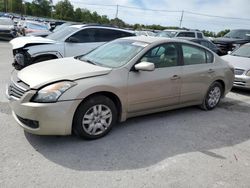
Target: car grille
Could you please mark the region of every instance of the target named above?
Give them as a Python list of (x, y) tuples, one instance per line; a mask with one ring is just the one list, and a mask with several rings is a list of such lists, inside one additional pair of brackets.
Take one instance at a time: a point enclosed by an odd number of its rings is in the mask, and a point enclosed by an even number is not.
[(235, 75), (242, 75), (243, 74), (245, 70), (241, 69), (235, 69), (234, 71)]
[(28, 85), (27, 84), (23, 82), (14, 75), (11, 80), (11, 82), (8, 87), (8, 95), (14, 98), (19, 99), (30, 89)]

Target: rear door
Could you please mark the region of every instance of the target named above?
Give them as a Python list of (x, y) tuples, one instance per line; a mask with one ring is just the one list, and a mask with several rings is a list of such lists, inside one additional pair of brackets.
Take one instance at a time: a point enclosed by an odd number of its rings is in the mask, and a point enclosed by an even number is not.
[(182, 76), (181, 93), (180, 102), (182, 103), (195, 102), (202, 101), (209, 86), (213, 80), (213, 79), (215, 75), (215, 70), (216, 68), (214, 63), (213, 62), (214, 57), (212, 53), (202, 48), (189, 44), (181, 44), (181, 47), (183, 55), (183, 67)]

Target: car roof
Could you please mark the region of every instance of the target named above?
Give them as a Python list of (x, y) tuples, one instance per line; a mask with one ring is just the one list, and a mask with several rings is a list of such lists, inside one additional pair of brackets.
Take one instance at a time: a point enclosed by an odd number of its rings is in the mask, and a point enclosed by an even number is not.
[(146, 36), (135, 36), (131, 37), (127, 37), (123, 38), (120, 39), (133, 40), (140, 42), (143, 42), (151, 44), (151, 43), (164, 42), (179, 42), (193, 44), (193, 42), (189, 42), (189, 41), (177, 38), (170, 38), (162, 37)]
[(175, 32), (179, 32), (188, 31), (186, 30), (171, 29), (164, 29), (166, 30), (162, 30), (165, 31)]
[(75, 25), (68, 26), (71, 27), (79, 29), (85, 27), (91, 27), (102, 28), (106, 28), (116, 30), (127, 32), (133, 34), (134, 32), (134, 31), (123, 29), (115, 27), (97, 24), (79, 24)]

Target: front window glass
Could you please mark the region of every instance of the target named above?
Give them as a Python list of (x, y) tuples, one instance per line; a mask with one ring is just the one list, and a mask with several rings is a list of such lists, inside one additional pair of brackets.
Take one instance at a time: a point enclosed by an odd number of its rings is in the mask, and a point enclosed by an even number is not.
[(205, 50), (204, 50), (200, 48), (189, 45), (184, 45), (183, 43), (182, 48), (184, 61), (184, 65), (191, 65), (198, 64), (202, 64), (206, 63), (206, 55)]
[(150, 62), (155, 64), (155, 68), (159, 68), (177, 66), (178, 64), (178, 55), (176, 46), (173, 44), (165, 44), (158, 46), (150, 50), (142, 57), (140, 61), (143, 62), (143, 61)]
[(250, 45), (244, 45), (242, 46), (233, 52), (232, 53), (231, 55), (235, 56), (246, 57), (250, 58)]
[(66, 27), (62, 28), (62, 29), (55, 32), (47, 36), (46, 38), (57, 41), (64, 41), (66, 38), (67, 37), (71, 34), (78, 30), (78, 28), (72, 27)]
[(97, 65), (114, 68), (120, 67), (126, 64), (127, 63), (134, 57), (143, 49), (148, 45), (147, 43), (134, 41), (132, 40), (123, 40), (119, 39), (105, 44), (87, 54), (83, 56), (79, 57), (79, 59), (86, 62), (90, 62)]

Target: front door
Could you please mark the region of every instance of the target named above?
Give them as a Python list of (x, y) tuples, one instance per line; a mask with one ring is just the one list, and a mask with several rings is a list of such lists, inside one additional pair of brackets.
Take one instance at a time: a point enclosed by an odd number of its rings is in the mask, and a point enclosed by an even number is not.
[(130, 71), (128, 79), (128, 112), (133, 113), (146, 110), (152, 110), (158, 108), (175, 105), (179, 103), (181, 79), (180, 77), (182, 69), (178, 64), (179, 60), (177, 51), (177, 47), (173, 44), (162, 44), (150, 50), (143, 56), (139, 62), (144, 62), (142, 61), (150, 62), (155, 64), (155, 71)]

